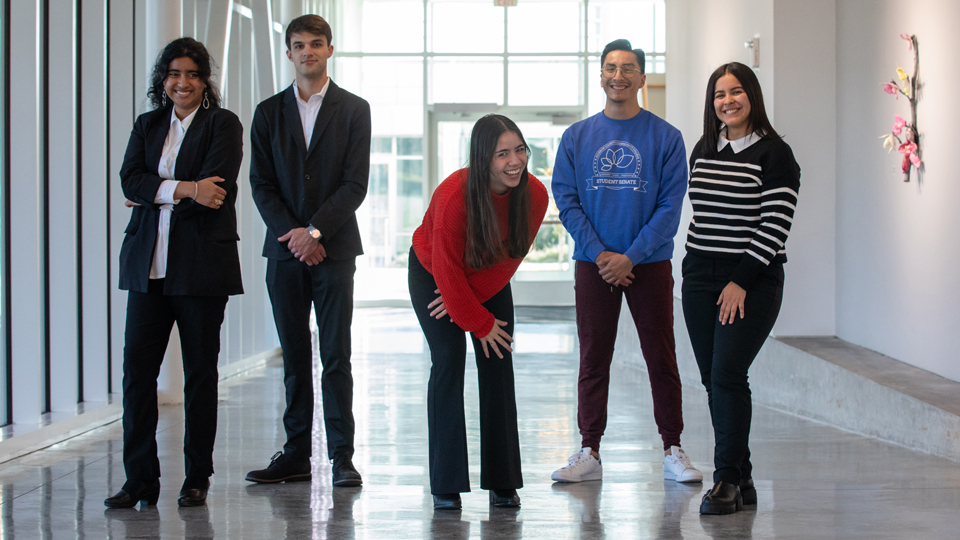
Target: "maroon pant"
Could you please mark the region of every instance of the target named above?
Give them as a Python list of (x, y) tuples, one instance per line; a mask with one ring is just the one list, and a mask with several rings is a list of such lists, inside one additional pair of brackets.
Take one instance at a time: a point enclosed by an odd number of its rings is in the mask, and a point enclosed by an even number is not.
[(673, 283), (671, 262), (668, 260), (634, 266), (634, 282), (628, 287), (611, 286), (601, 278), (597, 264), (577, 260), (575, 280), (576, 313), (581, 355), (578, 388), (578, 423), (582, 439), (582, 446), (598, 450), (606, 426), (611, 362), (614, 350), (622, 301), (625, 296), (640, 339), (641, 350), (648, 369), (654, 406), (654, 417), (666, 450), (672, 445), (679, 445), (683, 428), (681, 383), (677, 366), (673, 322)]

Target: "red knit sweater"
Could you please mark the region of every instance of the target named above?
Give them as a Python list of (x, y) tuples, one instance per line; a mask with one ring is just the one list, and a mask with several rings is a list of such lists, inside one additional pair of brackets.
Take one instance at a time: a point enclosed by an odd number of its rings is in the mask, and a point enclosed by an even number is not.
[[(505, 287), (517, 269), (522, 259), (505, 258), (494, 265), (477, 271), (464, 263), (464, 252), (466, 240), (466, 226), (465, 189), (467, 168), (454, 172), (435, 190), (421, 225), (413, 234), (412, 246), (423, 267), (435, 278), (449, 316), (463, 330), (473, 332), (479, 339), (485, 336), (493, 329), (495, 317), (481, 305)], [(540, 227), (549, 202), (547, 191), (541, 182), (530, 174), (528, 187), (531, 191), (530, 237), (532, 241)], [(493, 194), (494, 208), (505, 240), (509, 231), (508, 216), (511, 191), (501, 195)]]

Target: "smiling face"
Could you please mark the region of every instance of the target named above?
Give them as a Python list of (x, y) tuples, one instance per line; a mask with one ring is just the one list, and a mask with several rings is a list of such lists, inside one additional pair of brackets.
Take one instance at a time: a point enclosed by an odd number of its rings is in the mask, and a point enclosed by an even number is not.
[(198, 107), (203, 99), (203, 94), (206, 87), (199, 74), (199, 68), (195, 62), (188, 57), (181, 57), (175, 59), (169, 64), (166, 77), (163, 84), (166, 95), (174, 103), (176, 115), (181, 119)]
[(526, 147), (518, 134), (512, 131), (505, 131), (499, 137), (490, 166), (490, 190), (497, 194), (502, 194), (519, 185), (522, 174), (526, 168), (528, 159)]
[[(601, 85), (609, 101), (617, 103), (630, 103), (637, 102), (637, 95), (645, 84), (646, 76), (640, 71), (643, 66), (638, 65), (636, 56), (632, 51), (616, 50), (607, 53), (602, 67), (601, 78)], [(624, 74), (622, 70), (617, 68), (623, 68), (635, 70), (629, 75)], [(608, 75), (605, 70), (616, 69), (613, 75)]]
[(747, 136), (751, 131), (750, 121), (751, 105), (746, 93), (740, 82), (734, 75), (727, 73), (718, 79), (714, 87), (714, 108), (718, 119), (727, 126), (727, 139), (734, 140)]
[(315, 79), (325, 77), (327, 61), (332, 55), (334, 47), (327, 42), (326, 36), (313, 34), (308, 32), (299, 32), (291, 35), (290, 42), (290, 47), (286, 52), (287, 56), (293, 63), (298, 76), (308, 79)]

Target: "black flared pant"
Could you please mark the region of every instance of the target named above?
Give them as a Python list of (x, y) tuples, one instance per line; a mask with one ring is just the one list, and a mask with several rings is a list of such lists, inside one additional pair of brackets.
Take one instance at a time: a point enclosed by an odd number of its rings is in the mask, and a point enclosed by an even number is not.
[[(464, 409), (464, 380), (466, 356), (466, 333), (447, 316), (438, 320), (431, 316), (427, 305), (437, 298), (437, 286), (433, 277), (421, 264), (411, 248), (408, 281), (412, 303), (430, 349), (432, 363), (428, 387), (429, 467), (432, 494), (470, 492), (466, 425)], [(500, 359), (491, 350), (489, 358), (484, 357), (480, 341), (473, 337), (479, 380), (481, 457), (481, 489), (509, 489), (522, 488), (518, 426), (511, 352), (500, 348), (504, 358)], [(504, 330), (513, 336), (514, 320), (512, 293), (509, 284), (482, 305), (497, 318), (508, 323)]]

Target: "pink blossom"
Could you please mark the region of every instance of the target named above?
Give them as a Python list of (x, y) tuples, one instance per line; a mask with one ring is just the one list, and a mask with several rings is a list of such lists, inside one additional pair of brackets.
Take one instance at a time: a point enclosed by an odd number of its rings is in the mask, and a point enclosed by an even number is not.
[(905, 40), (908, 41), (908, 50), (912, 50), (912, 37), (906, 33), (902, 33), (901, 32), (900, 37)]
[(921, 163), (921, 161), (919, 157), (918, 157), (916, 153), (912, 153), (907, 156), (912, 164), (916, 167), (919, 168)]
[(890, 83), (881, 83), (883, 86), (886, 93), (893, 95), (898, 99), (898, 88), (896, 84)]
[(903, 143), (899, 146), (898, 151), (903, 154), (908, 155), (915, 153), (917, 149), (917, 145), (912, 141), (908, 141)]
[(903, 160), (901, 168), (903, 173), (908, 173), (910, 168), (910, 163), (909, 156), (905, 156)]
[(893, 125), (892, 132), (896, 135), (900, 135), (903, 128), (906, 124), (905, 120), (899, 115), (895, 115), (895, 121)]

